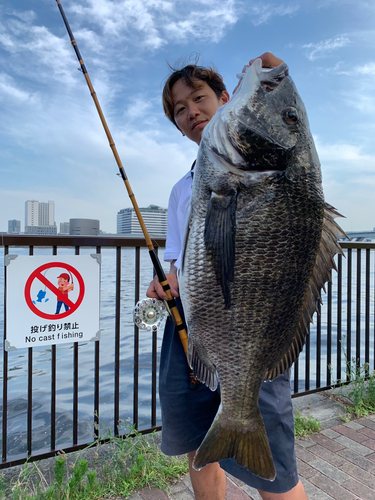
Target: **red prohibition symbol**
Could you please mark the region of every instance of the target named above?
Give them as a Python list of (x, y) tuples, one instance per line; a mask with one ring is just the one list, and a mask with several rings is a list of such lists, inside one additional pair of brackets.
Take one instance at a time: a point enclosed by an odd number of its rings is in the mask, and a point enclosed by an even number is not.
[[(56, 320), (62, 319), (70, 315), (78, 309), (83, 299), (85, 290), (84, 281), (80, 273), (75, 268), (68, 264), (60, 262), (50, 262), (38, 267), (29, 277), (26, 282), (25, 289), (25, 299), (28, 306), (32, 312), (43, 319)], [(62, 301), (70, 308), (63, 313), (55, 314), (48, 314), (41, 311), (33, 304), (31, 297), (31, 287), (35, 279), (42, 282), (52, 293), (56, 295), (58, 301)], [(46, 270), (52, 268), (62, 268), (68, 271), (77, 279), (79, 286), (79, 294), (75, 303), (71, 301), (41, 273)]]

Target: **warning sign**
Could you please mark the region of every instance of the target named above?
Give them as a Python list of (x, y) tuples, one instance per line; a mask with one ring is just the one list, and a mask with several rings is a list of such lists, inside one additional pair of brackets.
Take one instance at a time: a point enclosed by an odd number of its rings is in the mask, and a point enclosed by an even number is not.
[[(26, 283), (25, 290), (25, 299), (30, 309), (38, 316), (45, 319), (57, 319), (56, 315), (60, 320), (76, 311), (82, 302), (85, 288), (83, 279), (80, 273), (73, 267), (65, 263), (59, 262), (54, 263), (48, 262), (32, 272)], [(33, 301), (32, 287), (36, 279), (36, 288), (43, 286), (51, 292), (57, 299), (57, 307), (54, 315), (48, 314), (42, 311), (40, 307), (44, 302), (40, 300)], [(68, 297), (70, 291), (74, 290), (74, 275), (78, 283), (79, 289), (77, 300), (73, 303)], [(64, 271), (57, 277), (58, 283), (57, 287), (46, 278), (46, 273), (50, 270), (52, 275), (54, 270), (57, 272)], [(65, 312), (59, 313), (63, 304)]]
[(81, 256), (24, 256), (10, 255), (6, 256), (6, 334), (5, 347), (7, 351), (25, 347), (66, 343), (78, 341), (99, 340), (99, 300), (100, 278), (100, 255), (93, 254)]

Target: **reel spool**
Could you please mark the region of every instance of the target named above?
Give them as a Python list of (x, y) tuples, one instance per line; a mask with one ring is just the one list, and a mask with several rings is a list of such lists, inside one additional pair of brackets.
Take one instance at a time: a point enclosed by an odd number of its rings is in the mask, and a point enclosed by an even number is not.
[(151, 298), (147, 298), (142, 300), (138, 301), (134, 308), (133, 313), (133, 320), (137, 327), (141, 329), (150, 331), (159, 327), (164, 321), (170, 313), (169, 312), (166, 305), (163, 301)]

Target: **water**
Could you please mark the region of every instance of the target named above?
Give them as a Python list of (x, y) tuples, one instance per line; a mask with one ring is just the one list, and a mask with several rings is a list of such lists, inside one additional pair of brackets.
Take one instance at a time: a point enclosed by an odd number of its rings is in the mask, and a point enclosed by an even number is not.
[[(328, 298), (322, 291), (323, 304), (320, 315), (321, 325), (321, 351), (320, 388), (346, 379), (348, 363), (355, 363), (356, 355), (357, 325), (357, 291), (359, 291), (360, 298), (359, 317), (359, 328), (360, 348), (359, 363), (362, 367), (365, 362), (365, 348), (366, 286), (366, 264), (365, 253), (361, 250), (361, 270), (357, 281), (357, 251), (352, 251), (351, 303), (351, 318), (347, 319), (348, 301), (348, 275), (347, 268), (349, 259), (346, 248), (344, 252), (345, 258), (342, 259), (342, 292), (341, 321), (341, 342), (338, 337), (337, 325), (338, 311), (338, 274), (332, 270), (332, 293), (331, 338), (331, 361), (328, 367), (328, 310), (327, 306)], [(374, 341), (375, 337), (374, 318), (374, 291), (375, 275), (374, 270), (375, 252), (371, 249), (370, 256), (370, 273), (368, 286), (369, 294), (369, 335), (370, 339), (369, 358), (370, 370), (375, 369), (374, 351), (375, 347)], [(317, 356), (317, 314), (313, 318), (313, 323), (310, 328), (310, 389), (316, 388), (317, 370), (316, 364)], [(298, 375), (300, 392), (305, 391), (305, 376), (306, 350), (305, 347), (299, 358)], [(351, 340), (350, 345), (351, 355), (347, 358), (347, 339), (348, 325), (351, 331)], [(292, 385), (294, 375), (292, 371)], [(328, 374), (330, 374), (331, 380), (329, 381)], [(325, 287), (328, 291), (328, 283)]]
[[(100, 317), (101, 339), (100, 343), (99, 408), (100, 432), (102, 436), (114, 428), (115, 308), (115, 289), (116, 249), (102, 248), (100, 304)], [(131, 248), (123, 248), (121, 254), (120, 371), (120, 420), (133, 422), (134, 327), (132, 313), (134, 302), (135, 272), (135, 250)], [(9, 353), (8, 364), (8, 459), (27, 453), (27, 399), (28, 349), (20, 349)], [(33, 453), (50, 446), (50, 425), (51, 347), (33, 347), (33, 407), (32, 411), (33, 441), (32, 445)], [(56, 448), (72, 446), (73, 383), (73, 344), (67, 344), (56, 347)], [(79, 344), (78, 392), (79, 396), (78, 411), (78, 443), (91, 442), (94, 431), (93, 425), (94, 415), (94, 354), (95, 344), (91, 342), (83, 342)], [(150, 332), (140, 331), (139, 352), (139, 427), (151, 427), (151, 360), (152, 340)], [(141, 264), (140, 297), (145, 297), (147, 288), (153, 275), (153, 268), (147, 249), (141, 249)], [(0, 345), (3, 349), (4, 327), (4, 257), (2, 252), (0, 259)], [(51, 255), (51, 248), (34, 248), (34, 255)], [(12, 248), (9, 253), (28, 256), (28, 248)], [(74, 255), (74, 248), (58, 248), (58, 255)], [(158, 333), (158, 357), (161, 349), (162, 328)], [(89, 254), (94, 252), (94, 248), (81, 248), (81, 254)], [(157, 425), (160, 425), (160, 408), (157, 404)], [(3, 361), (1, 356), (1, 381), (3, 377)], [(1, 383), (0, 391), (1, 401), (3, 388)], [(159, 254), (162, 262), (163, 250)]]
[[(101, 331), (100, 352), (100, 402), (99, 406), (100, 432), (103, 437), (109, 429), (113, 431), (114, 423), (115, 284), (116, 250), (102, 248), (100, 324)], [(122, 249), (121, 296), (120, 389), (120, 420), (133, 422), (134, 329), (132, 315), (134, 300), (134, 249)], [(9, 352), (8, 393), (8, 458), (26, 455), (28, 349)], [(51, 347), (33, 348), (33, 453), (50, 446), (50, 419)], [(73, 344), (57, 346), (56, 399), (56, 448), (63, 448), (72, 445), (73, 383)], [(92, 441), (94, 410), (94, 343), (79, 343), (79, 365), (78, 442), (83, 443)], [(347, 293), (348, 289), (347, 268), (348, 259), (343, 259), (342, 296), (342, 347), (337, 336), (337, 273), (332, 274), (332, 340), (330, 373), (332, 382), (346, 376), (346, 361), (345, 353), (347, 324)], [(151, 334), (140, 330), (139, 354), (139, 427), (150, 427), (151, 421)], [(351, 351), (354, 356), (356, 352), (356, 305), (357, 287), (360, 293), (360, 332), (361, 344), (360, 363), (364, 364), (365, 299), (366, 295), (365, 270), (365, 258), (362, 257), (360, 277), (361, 283), (357, 285), (357, 251), (352, 251), (352, 312), (350, 323), (352, 332)], [(327, 297), (323, 295), (324, 305), (321, 312), (321, 386), (327, 385), (327, 323)], [(369, 290), (370, 296), (370, 367), (374, 368), (374, 252), (372, 249), (371, 258)], [(317, 328), (317, 318), (315, 314), (310, 333), (310, 389), (316, 388)], [(144, 297), (153, 273), (152, 266), (147, 249), (141, 249), (141, 267), (140, 298)], [(3, 342), (4, 294), (4, 276), (3, 253), (0, 257), (0, 346)], [(299, 358), (298, 380), (300, 392), (305, 390), (305, 373), (306, 353), (305, 348)], [(34, 248), (34, 255), (51, 255), (51, 248)], [(59, 248), (58, 255), (74, 254), (74, 249)], [(13, 249), (9, 252), (27, 256), (28, 249)], [(337, 352), (341, 361), (341, 376), (337, 377)], [(93, 253), (93, 248), (81, 248), (81, 254)], [(160, 352), (162, 329), (158, 333), (158, 357)], [(157, 424), (160, 425), (160, 409), (157, 405)], [(159, 252), (161, 262), (164, 252)], [(292, 369), (292, 388), (294, 371)], [(0, 391), (2, 397), (2, 383)]]

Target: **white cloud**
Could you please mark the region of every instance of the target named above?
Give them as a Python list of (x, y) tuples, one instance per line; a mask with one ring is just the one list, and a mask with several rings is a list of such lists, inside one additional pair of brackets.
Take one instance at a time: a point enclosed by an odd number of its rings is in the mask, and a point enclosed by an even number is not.
[(90, 19), (104, 34), (108, 34), (121, 40), (126, 40), (136, 46), (138, 50), (147, 49), (156, 50), (171, 42), (184, 43), (194, 38), (198, 41), (208, 41), (217, 42), (225, 35), (226, 31), (234, 25), (243, 9), (241, 3), (234, 0), (223, 0), (219, 3), (212, 0), (191, 0), (188, 4), (183, 0), (155, 0), (144, 2), (137, 0), (86, 0), (86, 5), (73, 5), (70, 9), (77, 14), (80, 19)]
[(337, 93), (343, 100), (344, 104), (361, 112), (361, 113), (373, 115), (375, 112), (375, 83), (374, 79), (375, 73), (375, 62), (368, 62), (360, 65), (346, 64), (341, 61), (333, 67), (326, 70), (328, 73), (332, 73), (336, 75), (351, 77), (348, 81), (351, 88), (348, 88), (348, 84), (342, 87), (346, 90), (341, 90)]
[(345, 35), (341, 35), (334, 38), (327, 39), (314, 44), (314, 43), (305, 44), (301, 47), (306, 50), (306, 56), (311, 62), (319, 58), (323, 58), (328, 56), (335, 50), (346, 46), (350, 43), (350, 39)]
[(375, 112), (375, 105), (374, 88), (370, 89), (359, 91), (361, 89), (356, 89), (351, 92), (340, 92), (346, 105), (355, 109), (365, 114), (369, 114), (373, 116)]
[(288, 15), (290, 16), (296, 13), (300, 9), (299, 5), (294, 5), (286, 6), (283, 4), (279, 5), (271, 4), (259, 3), (250, 7), (249, 11), (251, 12), (252, 22), (255, 26), (268, 22), (272, 17), (280, 17)]
[(168, 35), (177, 42), (180, 43), (193, 39), (197, 39), (203, 41), (219, 42), (224, 37), (226, 30), (235, 24), (239, 18), (232, 2), (226, 4), (216, 5), (214, 9), (210, 10), (204, 23), (202, 23), (201, 13), (197, 11), (191, 12), (187, 18), (171, 23), (168, 27)]
[(26, 22), (30, 22), (36, 19), (36, 17), (37, 17), (35, 12), (31, 10), (27, 11), (13, 11), (12, 14), (13, 16), (17, 17), (23, 21)]
[(16, 74), (21, 77), (28, 77), (36, 81), (40, 82), (47, 78), (49, 79), (54, 78), (63, 81), (65, 85), (70, 84), (75, 80), (71, 76), (71, 67), (73, 54), (65, 39), (63, 41), (55, 35), (46, 27), (32, 24), (33, 18), (31, 17), (25, 22), (15, 19), (11, 19), (7, 22), (3, 24), (3, 30), (0, 36), (0, 43), (8, 56), (4, 60), (5, 64)]
[(314, 141), (322, 164), (330, 164), (332, 167), (338, 165), (341, 170), (344, 171), (350, 167), (352, 172), (364, 171), (373, 171), (375, 163), (375, 156), (363, 152), (363, 147), (357, 145), (344, 143), (334, 143), (327, 144), (322, 142), (319, 137), (314, 136)]
[(375, 76), (375, 62), (374, 62), (360, 66), (355, 67), (354, 72), (360, 74), (366, 75)]
[(20, 102), (26, 102), (32, 98), (31, 94), (17, 87), (17, 85), (13, 78), (8, 75), (4, 73), (0, 73), (0, 100), (3, 98), (12, 98)]
[(337, 63), (331, 68), (327, 68), (327, 72), (336, 73), (334, 74), (343, 75), (357, 77), (360, 75), (368, 76), (372, 77), (375, 76), (375, 62), (370, 62), (362, 65), (358, 65), (354, 66), (346, 64), (342, 61)]
[(373, 216), (375, 208), (375, 202), (373, 194), (375, 185), (374, 167), (375, 163), (375, 155), (366, 153), (362, 146), (343, 142), (331, 143), (326, 143), (318, 137), (314, 137), (315, 142), (322, 166), (323, 186), (326, 201), (331, 204), (342, 214), (347, 218), (338, 220), (339, 225), (346, 231), (372, 229), (375, 225)]
[(149, 101), (144, 94), (137, 94), (132, 96), (131, 96), (129, 105), (125, 111), (124, 115), (127, 119), (132, 120), (139, 119), (151, 114), (153, 109), (152, 102)]

